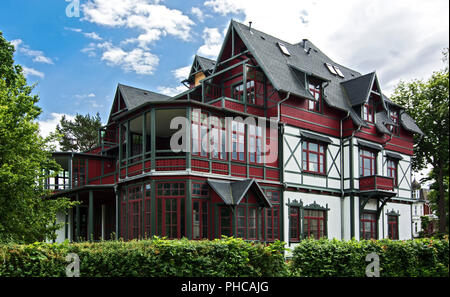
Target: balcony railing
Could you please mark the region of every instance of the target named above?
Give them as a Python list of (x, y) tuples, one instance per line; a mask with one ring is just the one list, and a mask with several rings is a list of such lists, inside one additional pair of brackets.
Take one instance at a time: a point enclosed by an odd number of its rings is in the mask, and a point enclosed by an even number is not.
[(360, 177), (359, 182), (359, 190), (362, 191), (376, 191), (393, 192), (394, 190), (394, 179), (390, 177), (381, 176), (377, 175), (371, 175), (373, 176), (368, 176)]

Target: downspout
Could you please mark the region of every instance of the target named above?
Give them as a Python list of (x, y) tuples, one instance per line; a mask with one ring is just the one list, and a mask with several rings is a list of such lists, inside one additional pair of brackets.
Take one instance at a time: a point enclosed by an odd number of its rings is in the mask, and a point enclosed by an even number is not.
[(290, 90), (287, 94), (287, 96), (283, 99), (281, 101), (277, 102), (277, 119), (279, 123), (280, 120), (280, 106), (281, 104), (289, 99), (291, 93)]
[(344, 161), (343, 140), (343, 121), (349, 117), (350, 115), (350, 111), (348, 111), (346, 116), (342, 119), (340, 121), (340, 152), (341, 156), (340, 160), (341, 180), (341, 212), (340, 210), (341, 216), (341, 240), (344, 240)]

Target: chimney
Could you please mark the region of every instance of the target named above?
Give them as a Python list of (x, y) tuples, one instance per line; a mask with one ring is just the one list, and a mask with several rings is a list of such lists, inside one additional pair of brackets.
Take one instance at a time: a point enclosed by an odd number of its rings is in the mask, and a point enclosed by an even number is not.
[(303, 47), (306, 51), (306, 47), (307, 39), (303, 39), (302, 42), (303, 40)]
[(249, 31), (251, 31), (252, 21), (249, 21)]

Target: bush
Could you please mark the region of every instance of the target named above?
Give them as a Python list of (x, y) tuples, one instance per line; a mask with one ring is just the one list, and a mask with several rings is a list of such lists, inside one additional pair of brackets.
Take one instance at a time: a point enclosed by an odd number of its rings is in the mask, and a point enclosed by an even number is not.
[(284, 276), (288, 274), (283, 255), (283, 243), (277, 242), (268, 245), (249, 243), (240, 239), (230, 238), (210, 241), (168, 240), (155, 237), (151, 240), (131, 241), (127, 242), (119, 241), (106, 241), (95, 243), (67, 243), (59, 244), (37, 243), (29, 245), (18, 245), (12, 244), (0, 245), (0, 277), (35, 276), (44, 277), (65, 276), (65, 269), (68, 264), (64, 258), (70, 253), (76, 253), (80, 259), (80, 275), (87, 277), (124, 277), (135, 276), (158, 277), (178, 276), (193, 277), (205, 276), (230, 277)]
[(403, 241), (381, 240), (343, 241), (322, 239), (318, 240), (305, 240), (301, 242), (294, 248), (292, 260), (289, 266), (292, 275), (314, 277), (365, 277), (365, 270), (369, 262), (365, 261), (367, 254), (374, 252), (379, 256), (381, 277), (411, 277), (436, 276), (449, 277), (449, 243), (448, 238), (443, 240), (421, 239)]

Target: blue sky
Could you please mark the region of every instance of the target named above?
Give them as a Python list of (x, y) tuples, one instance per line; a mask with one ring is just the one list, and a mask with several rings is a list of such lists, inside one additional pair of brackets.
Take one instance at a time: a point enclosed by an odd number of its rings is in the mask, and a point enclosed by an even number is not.
[(266, 0), (200, 0), (192, 1), (150, 0), (79, 0), (79, 17), (66, 16), (66, 6), (77, 3), (63, 0), (2, 0), (0, 11), (0, 28), (5, 38), (16, 45), (15, 61), (24, 66), (28, 81), (37, 84), (35, 91), (40, 97), (39, 105), (44, 109), (39, 121), (44, 135), (53, 129), (62, 115), (72, 116), (76, 113), (100, 113), (103, 121), (107, 120), (117, 82), (162, 93), (174, 94), (183, 90), (180, 82), (187, 73), (195, 53), (215, 59), (231, 18), (246, 23), (253, 20), (253, 27), (293, 43), (307, 37), (334, 60), (363, 73), (377, 71), (383, 91), (389, 94), (400, 80), (429, 77), (433, 71), (443, 67), (441, 51), (449, 45), (449, 0), (414, 1), (408, 0), (347, 1), (319, 0), (312, 1)]

